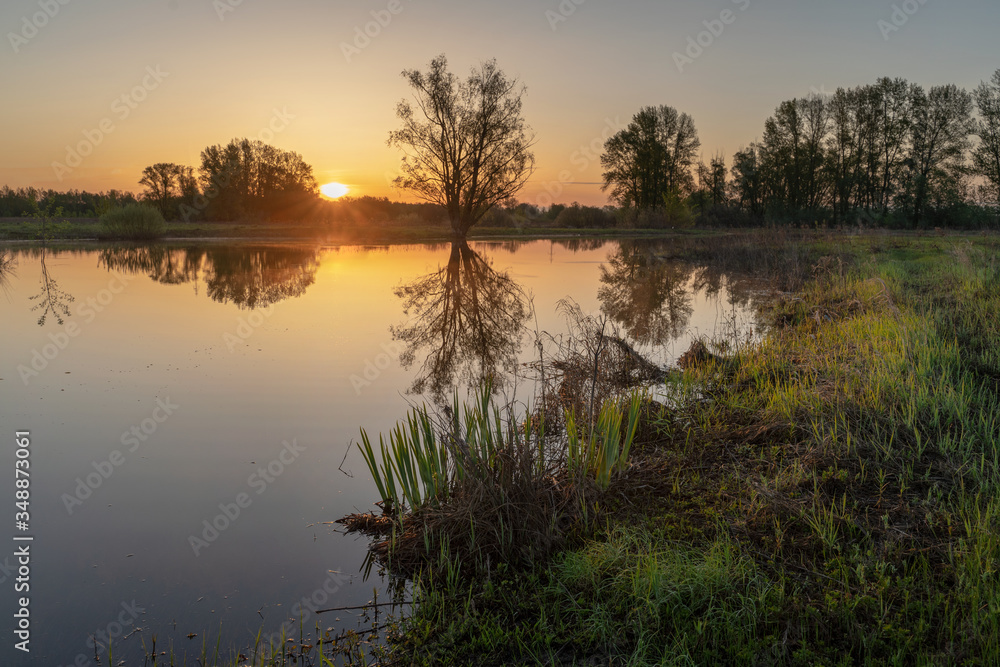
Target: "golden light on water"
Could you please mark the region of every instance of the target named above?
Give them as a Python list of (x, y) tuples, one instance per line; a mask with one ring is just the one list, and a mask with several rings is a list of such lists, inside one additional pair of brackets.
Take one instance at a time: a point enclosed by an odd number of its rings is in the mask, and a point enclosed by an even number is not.
[(320, 188), (321, 193), (325, 196), (331, 199), (337, 199), (345, 195), (349, 192), (348, 186), (341, 183), (333, 182), (322, 185)]

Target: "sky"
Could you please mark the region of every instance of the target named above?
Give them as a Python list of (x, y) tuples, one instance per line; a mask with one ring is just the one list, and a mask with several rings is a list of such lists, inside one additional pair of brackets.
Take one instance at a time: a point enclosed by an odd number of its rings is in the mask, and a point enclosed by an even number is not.
[(400, 151), (386, 144), (389, 132), (399, 126), (395, 105), (411, 94), (400, 74), (405, 69), (425, 69), (433, 57), (445, 53), (453, 72), (463, 74), (483, 60), (495, 58), (503, 71), (525, 83), (524, 114), (535, 135), (536, 170), (519, 199), (544, 206), (554, 201), (604, 205), (599, 157), (604, 139), (624, 127), (640, 107), (665, 104), (693, 116), (706, 162), (719, 152), (727, 157), (761, 136), (764, 122), (781, 101), (873, 82), (880, 76), (901, 77), (928, 87), (951, 82), (971, 90), (1000, 67), (1000, 3), (995, 0), (701, 0), (505, 0), (371, 0), (4, 0), (0, 8), (0, 185), (69, 189), (138, 191), (142, 168), (159, 161), (198, 166), (202, 148), (240, 137), (258, 138), (304, 156), (320, 182), (347, 183), (353, 194), (412, 199), (389, 185), (400, 163)]

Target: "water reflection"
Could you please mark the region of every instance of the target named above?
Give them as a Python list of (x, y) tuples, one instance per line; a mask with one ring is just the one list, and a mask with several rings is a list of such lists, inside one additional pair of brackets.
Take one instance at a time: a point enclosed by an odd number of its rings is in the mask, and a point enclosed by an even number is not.
[(47, 249), (43, 246), (39, 254), (40, 272), (40, 289), (39, 293), (28, 298), (36, 304), (31, 308), (33, 312), (41, 311), (37, 321), (38, 326), (43, 326), (50, 315), (62, 326), (65, 317), (71, 316), (69, 304), (76, 300), (73, 296), (61, 289), (49, 270), (46, 263)]
[(448, 265), (398, 288), (395, 293), (403, 302), (404, 313), (411, 318), (406, 324), (390, 327), (393, 339), (405, 344), (399, 360), (407, 370), (423, 358), (419, 372), (409, 388), (410, 393), (428, 394), (439, 401), (459, 383), (474, 384), (490, 378), (497, 387), (514, 375), (527, 321), (531, 315), (531, 302), (527, 294), (507, 273), (494, 270), (490, 262), (463, 242), (452, 244)]
[[(0, 382), (4, 412), (40, 430), (38, 496), (58, 505), (38, 527), (38, 538), (51, 546), (38, 554), (44, 572), (32, 601), (47, 620), (39, 625), (37, 665), (71, 664), (89, 637), (120, 613), (122, 599), (144, 606), (143, 632), (120, 638), (122, 660), (141, 665), (142, 640), (155, 631), (167, 643), (219, 636), (223, 647), (253, 643), (256, 629), (277, 630), (297, 601), (313, 595), (332, 569), (355, 573), (368, 546), (318, 528), (321, 523), (370, 506), (378, 497), (355, 446), (359, 426), (386, 434), (408, 407), (403, 397), (419, 369), (426, 389), (447, 387), (469, 377), (504, 376), (539, 358), (530, 334), (536, 328), (562, 342), (575, 333), (554, 304), (571, 296), (586, 315), (599, 313), (600, 268), (617, 249), (618, 242), (568, 240), (492, 246), (401, 246), (340, 249), (256, 243), (227, 248), (218, 243), (174, 242), (146, 248), (49, 245), (43, 283), (76, 295), (71, 312), (112, 283), (108, 269), (138, 277), (25, 387), (14, 375)], [(39, 292), (40, 246), (14, 248), (16, 272), (0, 305), (8, 367), (27, 363), (52, 340), (37, 326), (29, 297)], [(188, 538), (249, 486), (249, 477), (279, 454), (283, 440), (308, 446), (301, 463), (287, 466), (247, 512), (196, 558)], [(71, 494), (118, 448), (120, 435), (150, 417), (159, 397), (183, 406), (92, 494), (85, 506), (63, 512), (62, 494)], [(234, 329), (235, 308), (205, 300), (211, 297), (248, 308), (306, 292), (281, 304), (272, 325), (256, 329), (252, 345), (227, 354), (220, 340)], [(382, 348), (392, 324), (401, 335), (396, 344), (409, 353), (410, 372), (388, 364), (380, 378), (358, 393), (350, 380)], [(358, 578), (331, 595), (326, 607), (361, 605), (371, 598), (373, 585)], [(695, 292), (690, 323), (696, 331), (711, 331), (720, 310), (718, 303)], [(661, 368), (674, 362), (672, 350), (636, 350)], [(698, 268), (725, 300), (729, 279)], [(340, 622), (327, 617), (336, 634), (358, 624), (343, 614)], [(15, 665), (12, 647), (0, 648), (0, 665)]]
[(600, 286), (598, 293), (602, 311), (623, 328), (631, 340), (646, 345), (661, 345), (679, 338), (685, 331), (693, 311), (690, 281), (692, 270), (680, 263), (663, 261), (656, 257), (650, 244), (623, 244), (612, 253), (601, 267)]
[(16, 266), (16, 254), (5, 248), (0, 248), (0, 289), (6, 290), (9, 283), (9, 279), (13, 274), (14, 267)]
[(108, 269), (131, 274), (144, 273), (157, 282), (165, 284), (179, 284), (204, 282), (208, 296), (217, 302), (234, 304), (242, 309), (264, 308), (285, 299), (301, 296), (315, 281), (315, 275), (320, 263), (318, 248), (262, 246), (172, 248), (164, 246), (117, 246), (101, 250), (99, 262)]

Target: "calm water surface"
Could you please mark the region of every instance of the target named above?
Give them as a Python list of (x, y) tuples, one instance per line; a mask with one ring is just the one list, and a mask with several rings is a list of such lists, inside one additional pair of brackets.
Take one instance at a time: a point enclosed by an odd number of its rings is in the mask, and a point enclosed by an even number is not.
[[(266, 635), (299, 616), (303, 597), (322, 608), (364, 604), (383, 582), (361, 575), (367, 542), (335, 532), (327, 522), (369, 507), (377, 498), (361, 456), (349, 445), (363, 425), (370, 432), (387, 431), (413, 401), (433, 401), (485, 376), (509, 377), (533, 357), (536, 332), (558, 336), (568, 329), (557, 303), (571, 297), (585, 312), (606, 314), (643, 352), (662, 365), (674, 361), (696, 335), (712, 336), (747, 318), (746, 298), (733, 296), (724, 277), (703, 268), (654, 260), (659, 247), (649, 242), (539, 242), (523, 243), (376, 247), (192, 244), (134, 248), (7, 248), (15, 267), (0, 279), (0, 421), (7, 480), (0, 486), (9, 514), (0, 570), (7, 630), (0, 654), (2, 665), (94, 665), (93, 637), (112, 639), (116, 658), (141, 655), (143, 639), (178, 655), (199, 653), (202, 639), (243, 646), (262, 628)], [(13, 535), (32, 535), (30, 585), (31, 655), (13, 650), (11, 619), (15, 609)], [(14, 442), (17, 429), (31, 431), (30, 528), (20, 532), (14, 524)], [(357, 623), (348, 612), (315, 616), (305, 611), (306, 626), (341, 629)]]

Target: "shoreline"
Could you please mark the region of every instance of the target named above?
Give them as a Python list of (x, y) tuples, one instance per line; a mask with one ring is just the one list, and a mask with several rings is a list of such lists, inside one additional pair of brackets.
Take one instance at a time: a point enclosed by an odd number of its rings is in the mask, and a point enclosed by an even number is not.
[[(710, 361), (687, 369), (676, 388), (684, 400), (646, 421), (654, 433), (635, 449), (630, 467), (611, 477), (610, 485), (554, 554), (505, 565), (489, 542), (489, 528), (518, 531), (466, 499), (463, 484), (456, 484), (439, 508), (423, 506), (377, 549), (415, 573), (413, 614), (399, 621), (384, 651), (391, 664), (437, 664), (456, 660), (486, 665), (536, 662), (820, 665), (936, 661), (949, 655), (991, 664), (1000, 659), (1000, 625), (991, 611), (1000, 603), (1000, 577), (992, 565), (1000, 560), (1000, 504), (992, 500), (1000, 486), (999, 439), (995, 417), (1000, 411), (1000, 297), (989, 286), (1000, 278), (996, 236), (890, 237), (871, 235), (847, 240), (826, 236), (805, 240), (809, 253), (796, 255), (804, 283), (791, 293), (779, 289), (767, 309), (773, 327), (760, 345), (722, 363)], [(759, 235), (743, 248), (709, 251), (733, 255), (723, 261), (774, 267), (798, 248)], [(559, 476), (561, 490), (580, 477)]]

